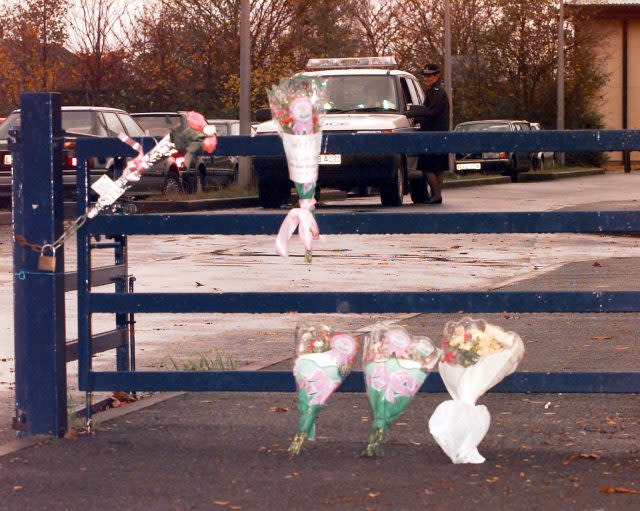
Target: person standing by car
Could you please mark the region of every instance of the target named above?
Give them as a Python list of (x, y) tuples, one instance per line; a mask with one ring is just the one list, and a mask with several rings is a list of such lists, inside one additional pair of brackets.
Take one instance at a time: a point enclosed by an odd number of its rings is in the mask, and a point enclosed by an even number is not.
[[(420, 131), (449, 131), (449, 100), (440, 80), (440, 65), (428, 63), (422, 71), (427, 88), (425, 95), (424, 105), (426, 109), (425, 115), (420, 118)], [(448, 154), (443, 153), (439, 154), (421, 154), (418, 161), (418, 169), (424, 173), (431, 192), (426, 204), (442, 204), (443, 172), (447, 171), (449, 166)]]

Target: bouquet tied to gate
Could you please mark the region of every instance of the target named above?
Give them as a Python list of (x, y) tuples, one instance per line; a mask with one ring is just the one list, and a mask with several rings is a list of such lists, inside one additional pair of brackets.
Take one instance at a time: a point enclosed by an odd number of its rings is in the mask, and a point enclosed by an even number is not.
[(321, 148), (322, 128), (326, 103), (326, 84), (314, 78), (302, 75), (295, 76), (280, 80), (279, 84), (267, 91), (273, 119), (278, 133), (281, 137), (287, 159), (289, 175), (295, 186), (299, 201), (299, 207), (292, 209), (285, 218), (276, 238), (276, 250), (279, 255), (288, 257), (288, 242), (296, 228), (305, 248), (305, 261), (310, 263), (312, 259), (312, 241), (319, 238), (319, 229), (313, 214), (315, 207), (315, 194), (318, 175), (318, 160)]
[(134, 140), (124, 133), (119, 133), (118, 138), (138, 152), (137, 156), (128, 162), (121, 176), (114, 181), (105, 174), (90, 187), (99, 195), (97, 202), (87, 214), (88, 218), (93, 218), (98, 215), (100, 211), (111, 205), (129, 189), (142, 178), (143, 174), (147, 171), (156, 163), (180, 151), (185, 153), (185, 162), (188, 166), (195, 155), (201, 150), (212, 153), (217, 145), (216, 128), (212, 125), (208, 125), (204, 117), (198, 112), (190, 111), (187, 115), (187, 127), (182, 129), (175, 129), (165, 136), (148, 152), (144, 153), (142, 145)]
[(402, 327), (377, 324), (366, 338), (364, 352), (364, 372), (368, 398), (373, 414), (373, 421), (367, 445), (360, 455), (364, 457), (383, 457), (384, 436), (389, 427), (402, 413), (422, 385), (431, 370), (437, 365), (439, 358), (439, 351), (426, 336), (412, 336)]
[(302, 324), (296, 328), (296, 351), (293, 372), (297, 385), (297, 404), (300, 415), (298, 430), (289, 448), (289, 454), (294, 455), (299, 454), (305, 439), (315, 440), (315, 420), (319, 412), (323, 409), (332, 393), (338, 388), (344, 379), (350, 372), (359, 348), (357, 337), (349, 334), (335, 331), (325, 324)]
[(524, 354), (524, 344), (518, 335), (486, 322), (467, 317), (458, 322), (450, 322), (445, 326), (442, 347), (443, 353), (439, 366), (439, 371), (446, 388), (453, 399), (440, 403), (429, 420), (429, 430), (436, 441), (454, 463), (481, 463), (486, 460), (479, 452), (477, 447), (487, 433), (490, 423), (490, 414), (485, 405), (476, 405), (476, 401), (488, 390), (515, 371)]

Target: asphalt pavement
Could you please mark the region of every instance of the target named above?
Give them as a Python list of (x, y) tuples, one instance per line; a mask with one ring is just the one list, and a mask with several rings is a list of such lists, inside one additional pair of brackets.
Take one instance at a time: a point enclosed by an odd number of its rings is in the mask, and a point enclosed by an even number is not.
[[(215, 509), (368, 510), (458, 509), (529, 510), (628, 510), (640, 508), (640, 395), (487, 394), (480, 401), (490, 409), (493, 423), (479, 450), (488, 460), (482, 465), (452, 465), (428, 434), (426, 422), (445, 394), (418, 395), (388, 434), (385, 458), (373, 460), (359, 458), (371, 419), (364, 394), (334, 394), (318, 422), (318, 441), (306, 444), (301, 457), (291, 460), (285, 452), (297, 424), (297, 411), (291, 394), (195, 393), (182, 395), (101, 424), (94, 436), (80, 436), (62, 440), (50, 440), (0, 458), (0, 508), (9, 510), (42, 509), (211, 510)], [(522, 370), (632, 370), (638, 368), (637, 314), (504, 314), (482, 316), (521, 334), (526, 347)], [(553, 271), (501, 288), (516, 290), (637, 290), (640, 280), (637, 271), (640, 258), (614, 258), (570, 263)], [(460, 316), (423, 314), (402, 321), (415, 333), (425, 333), (437, 341), (446, 320)], [(290, 367), (290, 360), (271, 367)]]

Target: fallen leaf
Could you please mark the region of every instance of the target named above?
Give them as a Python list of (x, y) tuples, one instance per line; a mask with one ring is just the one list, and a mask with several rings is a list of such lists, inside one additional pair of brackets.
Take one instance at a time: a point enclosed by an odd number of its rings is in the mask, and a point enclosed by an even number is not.
[(590, 459), (597, 460), (601, 458), (600, 454), (594, 453), (582, 453), (580, 454), (574, 454), (566, 456), (562, 461), (562, 465), (567, 466), (572, 462), (577, 459)]
[(201, 287), (204, 285), (201, 283), (196, 281), (195, 283), (196, 287)]
[(282, 413), (287, 412), (289, 411), (288, 407), (284, 406), (272, 406), (274, 407), (270, 407), (269, 410), (271, 412)]
[(374, 498), (380, 495), (380, 492), (369, 492), (368, 495), (369, 497)]
[(609, 340), (612, 338), (609, 336), (592, 336), (592, 339), (595, 340), (600, 341), (605, 340)]
[(23, 489), (23, 487), (19, 485), (15, 485), (17, 486), (13, 486), (13, 491), (19, 491)]
[(122, 403), (127, 403), (134, 402), (138, 399), (122, 391), (114, 391), (112, 397), (115, 399), (121, 402)]
[(618, 351), (621, 351), (630, 349), (630, 346), (615, 346), (614, 349)]
[(200, 403), (207, 404), (213, 403), (213, 401), (211, 400), (201, 400)]
[(595, 267), (600, 267), (602, 266), (599, 262), (595, 261), (597, 262), (594, 262), (592, 266)]
[(499, 476), (494, 476), (485, 480), (490, 483), (494, 483), (498, 481), (500, 479)]
[(624, 487), (601, 487), (600, 489), (599, 487), (599, 492), (606, 493), (617, 493), (636, 494), (640, 494), (640, 490), (631, 490)]
[(229, 508), (233, 510), (237, 510), (242, 509), (242, 506), (238, 505), (229, 505)]
[(225, 506), (229, 504), (230, 502), (231, 501), (219, 500), (215, 500), (212, 502), (216, 505), (221, 506)]

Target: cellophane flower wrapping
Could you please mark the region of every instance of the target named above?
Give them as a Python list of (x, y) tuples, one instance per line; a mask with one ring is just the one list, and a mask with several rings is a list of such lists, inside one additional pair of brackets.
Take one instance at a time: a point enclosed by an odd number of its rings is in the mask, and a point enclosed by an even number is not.
[[(279, 84), (267, 91), (274, 124), (282, 140), (288, 164), (289, 176), (295, 186), (301, 209), (312, 212), (315, 208), (315, 195), (318, 176), (318, 160), (321, 148), (322, 126), (327, 102), (326, 95), (326, 84), (318, 79), (302, 75), (296, 75), (292, 77), (280, 80)], [(298, 229), (304, 228), (313, 231), (312, 237), (317, 237), (315, 221), (300, 222)], [(311, 249), (306, 245), (305, 258), (306, 262), (311, 262)], [(310, 239), (309, 233), (301, 233), (302, 238)], [(286, 248), (281, 251), (284, 256), (287, 252)]]
[(383, 455), (384, 436), (389, 427), (400, 415), (410, 402), (427, 377), (429, 372), (438, 364), (439, 351), (427, 337), (419, 336), (412, 337), (403, 327), (377, 324), (367, 336), (363, 353), (365, 382), (369, 401), (373, 415), (373, 421), (367, 445), (362, 452), (363, 457), (378, 457)]
[(458, 322), (449, 322), (445, 327), (442, 348), (443, 352), (439, 366), (439, 371), (446, 388), (453, 399), (440, 403), (429, 420), (429, 430), (436, 441), (454, 463), (481, 463), (486, 460), (479, 452), (477, 447), (487, 433), (490, 423), (490, 413), (484, 405), (476, 405), (477, 400), (487, 391), (515, 371), (524, 354), (524, 344), (518, 335), (481, 320), (477, 320), (467, 317)]
[(315, 440), (315, 420), (319, 412), (326, 404), (329, 398), (350, 372), (359, 349), (358, 337), (349, 333), (335, 331), (327, 325), (321, 324), (302, 324), (296, 328), (295, 360), (293, 371), (297, 386), (297, 403), (300, 416), (298, 430), (288, 452), (293, 455), (299, 454), (303, 443), (306, 438)]
[(326, 87), (325, 83), (315, 78), (300, 75), (296, 75), (290, 78), (283, 79), (267, 93), (274, 123), (278, 132), (282, 139), (287, 159), (290, 179), (294, 182), (300, 199), (309, 199), (314, 197), (316, 184), (318, 176), (318, 158), (320, 151), (322, 131), (322, 125), (325, 113), (326, 99)]

